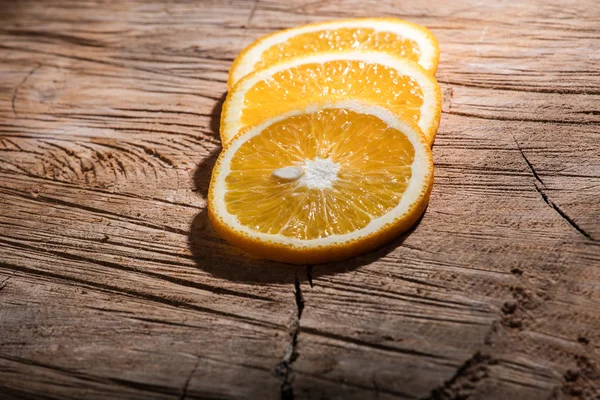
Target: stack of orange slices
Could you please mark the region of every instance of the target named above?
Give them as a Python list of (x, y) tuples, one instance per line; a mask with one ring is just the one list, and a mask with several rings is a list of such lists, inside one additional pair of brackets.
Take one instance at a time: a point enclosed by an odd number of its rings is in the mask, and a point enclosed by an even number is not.
[(240, 54), (230, 70), (228, 84), (229, 92), (222, 111), (220, 130), (223, 149), (214, 167), (208, 198), (209, 217), (217, 232), (231, 243), (257, 256), (277, 261), (301, 264), (312, 264), (343, 260), (371, 250), (391, 240), (412, 226), (426, 209), (433, 182), (433, 161), (431, 149), (439, 123), (441, 111), (441, 91), (434, 77), (439, 59), (439, 48), (436, 38), (425, 28), (399, 19), (369, 18), (337, 21), (309, 25), (277, 32), (256, 41)]

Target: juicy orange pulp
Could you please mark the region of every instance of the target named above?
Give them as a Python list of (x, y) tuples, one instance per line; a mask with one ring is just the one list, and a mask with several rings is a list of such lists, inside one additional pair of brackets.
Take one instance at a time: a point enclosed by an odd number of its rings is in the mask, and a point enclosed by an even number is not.
[[(414, 147), (403, 133), (393, 128), (377, 117), (345, 109), (325, 109), (315, 112), (287, 118), (272, 125), (242, 144), (230, 162), (231, 171), (227, 177), (225, 200), (227, 211), (236, 217), (240, 223), (256, 231), (300, 239), (314, 239), (347, 233), (363, 228), (373, 219), (383, 215), (398, 205), (412, 175), (411, 166), (415, 156)], [(272, 174), (275, 170), (292, 166), (303, 168), (304, 175), (294, 181), (283, 181)]]
[(409, 59), (415, 62), (419, 61), (420, 55), (419, 46), (414, 40), (408, 39), (391, 32), (376, 31), (372, 28), (343, 28), (327, 29), (299, 34), (290, 38), (283, 42), (270, 47), (263, 52), (260, 61), (254, 65), (254, 70), (275, 64), (280, 61), (300, 56), (314, 54), (321, 52), (352, 50), (377, 50)]
[(269, 79), (259, 81), (245, 93), (244, 106), (240, 120), (243, 125), (250, 126), (293, 109), (305, 103), (307, 98), (316, 103), (326, 101), (334, 101), (355, 98), (380, 105), (418, 124), (421, 114), (420, 109), (423, 104), (423, 92), (416, 80), (393, 69), (380, 64), (367, 63), (356, 60), (335, 60), (322, 63), (304, 64), (276, 73)]

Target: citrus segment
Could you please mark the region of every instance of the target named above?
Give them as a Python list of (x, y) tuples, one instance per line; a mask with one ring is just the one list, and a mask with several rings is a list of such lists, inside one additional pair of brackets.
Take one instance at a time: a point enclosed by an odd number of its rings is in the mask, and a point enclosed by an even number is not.
[(325, 52), (354, 50), (381, 51), (395, 56), (404, 57), (418, 63), (431, 74), (435, 74), (439, 57), (439, 47), (437, 41), (430, 31), (423, 27), (400, 19), (388, 18), (365, 18), (363, 19), (343, 20), (307, 25), (274, 33), (258, 40), (245, 49), (235, 61), (230, 71), (228, 85), (231, 88), (244, 76), (258, 69), (264, 68), (289, 59)]
[[(311, 94), (343, 99), (360, 97), (371, 102), (382, 101), (386, 107), (399, 112), (418, 123), (420, 118), (420, 109), (423, 104), (423, 92), (415, 79), (393, 68), (384, 65), (356, 60), (333, 60), (322, 63), (303, 64), (273, 74), (269, 80), (259, 81), (246, 92), (241, 118), (242, 125), (253, 125), (261, 121), (264, 115), (277, 115), (289, 108), (293, 104), (303, 101), (309, 90)], [(397, 92), (392, 88), (400, 88)]]
[(430, 150), (417, 126), (408, 120), (399, 119), (387, 109), (351, 101), (292, 111), (240, 133), (223, 151), (214, 169), (209, 196), (209, 215), (217, 231), (229, 241), (248, 251), (273, 260), (297, 263), (317, 263), (343, 259), (360, 253), (382, 244), (413, 224), (425, 208), (433, 180), (433, 164)]
[(257, 124), (266, 119), (309, 104), (356, 99), (377, 104), (418, 124), (427, 136), (428, 141), (432, 143), (439, 123), (441, 108), (441, 92), (435, 79), (416, 64), (408, 60), (377, 52), (334, 52), (296, 59), (258, 71), (243, 78), (229, 94), (223, 108), (221, 127), (221, 139), (225, 144), (243, 127)]

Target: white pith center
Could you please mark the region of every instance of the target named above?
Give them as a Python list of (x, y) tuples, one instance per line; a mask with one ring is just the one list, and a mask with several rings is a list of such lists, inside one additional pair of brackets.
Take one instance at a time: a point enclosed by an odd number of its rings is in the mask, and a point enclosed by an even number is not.
[(298, 185), (303, 185), (310, 189), (316, 188), (317, 189), (321, 189), (331, 188), (333, 184), (337, 179), (338, 173), (340, 166), (329, 158), (324, 159), (318, 157), (313, 160), (306, 160), (302, 167), (304, 174), (298, 178)]
[(337, 179), (337, 175), (340, 167), (338, 163), (333, 162), (329, 157), (325, 159), (317, 157), (313, 160), (305, 160), (304, 164), (284, 167), (273, 171), (272, 176), (282, 182), (296, 181), (298, 186), (305, 186), (309, 189), (321, 189), (331, 188), (333, 184)]

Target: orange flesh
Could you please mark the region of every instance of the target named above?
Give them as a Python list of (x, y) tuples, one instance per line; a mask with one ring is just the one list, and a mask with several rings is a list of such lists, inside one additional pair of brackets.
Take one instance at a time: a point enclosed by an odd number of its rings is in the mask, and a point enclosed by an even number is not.
[(420, 117), (420, 109), (423, 104), (423, 92), (416, 80), (408, 76), (400, 74), (397, 70), (378, 64), (352, 60), (336, 60), (323, 63), (305, 64), (276, 73), (271, 78), (258, 82), (247, 91), (244, 98), (244, 106), (241, 117), (241, 123), (246, 126), (254, 125), (266, 119), (286, 112), (306, 103), (307, 98), (315, 103), (355, 98), (380, 105), (418, 124)]
[(402, 57), (418, 62), (420, 57), (420, 51), (418, 45), (415, 41), (403, 37), (391, 32), (377, 31), (371, 28), (339, 28), (331, 30), (323, 30), (299, 34), (269, 48), (262, 53), (261, 60), (253, 66), (254, 70), (274, 64), (278, 62), (300, 56), (322, 52), (353, 50), (376, 50)]
[[(225, 200), (227, 211), (236, 217), (241, 224), (259, 232), (306, 240), (344, 234), (363, 228), (373, 219), (383, 215), (398, 205), (412, 175), (411, 168), (415, 154), (413, 146), (402, 132), (389, 126), (377, 117), (344, 109), (326, 109), (312, 113), (288, 118), (272, 125), (240, 146), (230, 162), (231, 171), (226, 179), (226, 191)], [(322, 162), (326, 160), (337, 165), (337, 172), (328, 187), (313, 187), (304, 180), (308, 174), (307, 160)], [(291, 166), (302, 167), (306, 174), (295, 181), (283, 181), (272, 175), (275, 170)]]

